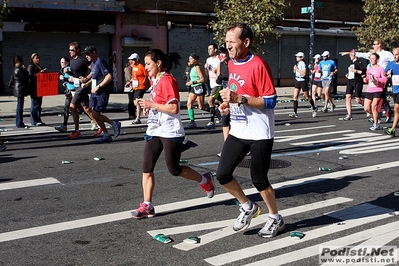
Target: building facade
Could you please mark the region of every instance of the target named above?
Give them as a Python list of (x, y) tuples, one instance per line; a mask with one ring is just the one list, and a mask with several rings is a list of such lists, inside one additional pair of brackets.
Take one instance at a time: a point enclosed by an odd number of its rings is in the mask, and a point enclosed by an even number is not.
[[(193, 0), (149, 0), (144, 2), (131, 0), (122, 1), (108, 0), (8, 0), (12, 12), (6, 19), (0, 35), (1, 49), (1, 81), (3, 85), (7, 82), (12, 70), (12, 58), (16, 55), (22, 55), (27, 65), (32, 53), (38, 53), (41, 58), (41, 64), (51, 72), (59, 72), (59, 59), (63, 56), (68, 56), (68, 44), (73, 41), (78, 41), (83, 48), (88, 45), (96, 45), (99, 56), (107, 60), (114, 76), (114, 92), (123, 92), (123, 68), (129, 55), (134, 52), (139, 54), (143, 63), (143, 54), (150, 48), (159, 48), (168, 52), (179, 52), (182, 57), (181, 67), (171, 71), (179, 82), (181, 91), (185, 89), (182, 78), (188, 56), (192, 53), (198, 53), (203, 64), (208, 56), (207, 47), (213, 40), (213, 35), (209, 26), (215, 18), (214, 9), (214, 0), (207, 0), (197, 3)], [(350, 28), (363, 20), (363, 2), (359, 0), (346, 1), (342, 0), (321, 1), (323, 7), (315, 8), (315, 33), (314, 54), (329, 50), (332, 58), (338, 61), (340, 83), (344, 82), (344, 76), (350, 59), (345, 57), (339, 58), (338, 51), (347, 51), (357, 47), (358, 41)], [(284, 19), (276, 29), (282, 36), (266, 47), (267, 55), (262, 55), (271, 66), (277, 86), (293, 86), (292, 68), (295, 63), (294, 54), (299, 51), (309, 54), (310, 14), (301, 14), (301, 8), (310, 6), (310, 0), (290, 1), (291, 6), (287, 11)]]

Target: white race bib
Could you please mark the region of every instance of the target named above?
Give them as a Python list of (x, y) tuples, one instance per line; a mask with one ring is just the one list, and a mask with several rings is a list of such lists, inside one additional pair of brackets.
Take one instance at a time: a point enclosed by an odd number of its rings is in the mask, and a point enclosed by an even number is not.
[(315, 74), (315, 78), (321, 78), (321, 73), (320, 72), (316, 72)]
[(133, 80), (132, 82), (132, 86), (133, 88), (137, 88), (139, 83), (138, 84), (138, 80)]
[(392, 75), (392, 85), (399, 85), (399, 75)]
[(147, 124), (150, 124), (157, 125), (159, 121), (159, 113), (155, 108), (151, 108), (149, 111), (147, 122)]
[(229, 104), (230, 110), (230, 119), (239, 122), (246, 122), (247, 120), (246, 113), (245, 115), (244, 105), (240, 105), (240, 106), (236, 103), (231, 103)]
[(96, 83), (96, 79), (92, 79), (91, 86), (92, 89), (96, 88), (97, 84)]
[(78, 78), (73, 78), (74, 87), (79, 88), (80, 86), (80, 82)]
[(328, 78), (328, 71), (322, 71), (322, 77), (324, 78)]

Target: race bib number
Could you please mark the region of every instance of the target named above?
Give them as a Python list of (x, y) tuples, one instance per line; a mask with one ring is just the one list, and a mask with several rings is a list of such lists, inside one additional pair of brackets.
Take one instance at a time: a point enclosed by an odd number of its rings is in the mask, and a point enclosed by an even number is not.
[(96, 83), (96, 79), (92, 79), (91, 86), (92, 89), (96, 88), (97, 84)]
[(354, 79), (355, 75), (354, 71), (353, 71), (354, 69), (354, 65), (350, 65), (350, 67), (348, 69), (348, 79)]
[(244, 107), (245, 106), (241, 105), (240, 106), (236, 103), (230, 103), (229, 108), (230, 106), (230, 119), (239, 122), (246, 122), (247, 120), (247, 118), (245, 114)]
[(78, 78), (73, 78), (74, 87), (79, 88), (80, 86), (80, 82)]
[(399, 75), (392, 75), (392, 85), (399, 85)]
[(159, 121), (159, 112), (155, 109), (153, 108), (149, 110), (148, 118), (147, 120), (147, 124), (150, 124), (157, 125)]
[(328, 75), (328, 71), (322, 71), (322, 77), (324, 78), (328, 78), (329, 74)]
[(200, 86), (197, 86), (193, 87), (194, 93), (194, 94), (198, 94), (196, 95), (201, 94), (203, 93), (203, 88), (200, 84)]
[(315, 78), (321, 78), (321, 73), (320, 72), (316, 72), (315, 74)]
[(133, 80), (132, 82), (132, 86), (133, 88), (137, 88), (139, 84), (138, 85), (138, 80)]

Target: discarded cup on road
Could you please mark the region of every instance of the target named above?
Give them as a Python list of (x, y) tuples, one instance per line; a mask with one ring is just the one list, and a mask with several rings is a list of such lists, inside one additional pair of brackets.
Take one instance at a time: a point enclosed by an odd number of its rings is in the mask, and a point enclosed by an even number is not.
[(324, 167), (319, 167), (319, 171), (329, 171), (332, 169)]
[(167, 236), (166, 236), (163, 234), (158, 234), (154, 236), (154, 239), (158, 241), (166, 244), (172, 242), (172, 239)]
[(302, 239), (305, 235), (304, 233), (296, 231), (290, 233), (291, 238), (296, 239)]
[(64, 160), (63, 159), (62, 164), (71, 164), (74, 162), (72, 161)]
[(348, 157), (348, 156), (343, 155), (345, 156), (340, 156), (339, 158), (340, 160), (345, 159), (349, 158)]
[(94, 157), (93, 159), (97, 161), (104, 160), (104, 158), (102, 157)]
[(183, 242), (191, 244), (194, 244), (199, 243), (199, 238), (196, 236), (189, 236), (189, 237), (183, 240)]

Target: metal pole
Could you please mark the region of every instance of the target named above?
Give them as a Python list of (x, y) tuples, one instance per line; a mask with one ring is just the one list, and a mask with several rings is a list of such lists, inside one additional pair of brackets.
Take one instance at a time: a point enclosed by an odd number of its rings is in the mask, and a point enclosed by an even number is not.
[[(314, 11), (315, 9), (314, 4), (314, 0), (311, 0), (311, 4), (310, 25), (310, 34), (309, 53), (309, 62), (308, 62), (310, 65), (313, 58), (314, 38), (315, 40), (314, 34), (315, 36), (315, 18)], [(312, 87), (311, 83), (313, 82), (309, 82), (308, 87), (309, 85), (309, 90), (310, 92)], [(312, 75), (310, 71), (309, 72), (309, 81), (311, 81)]]

